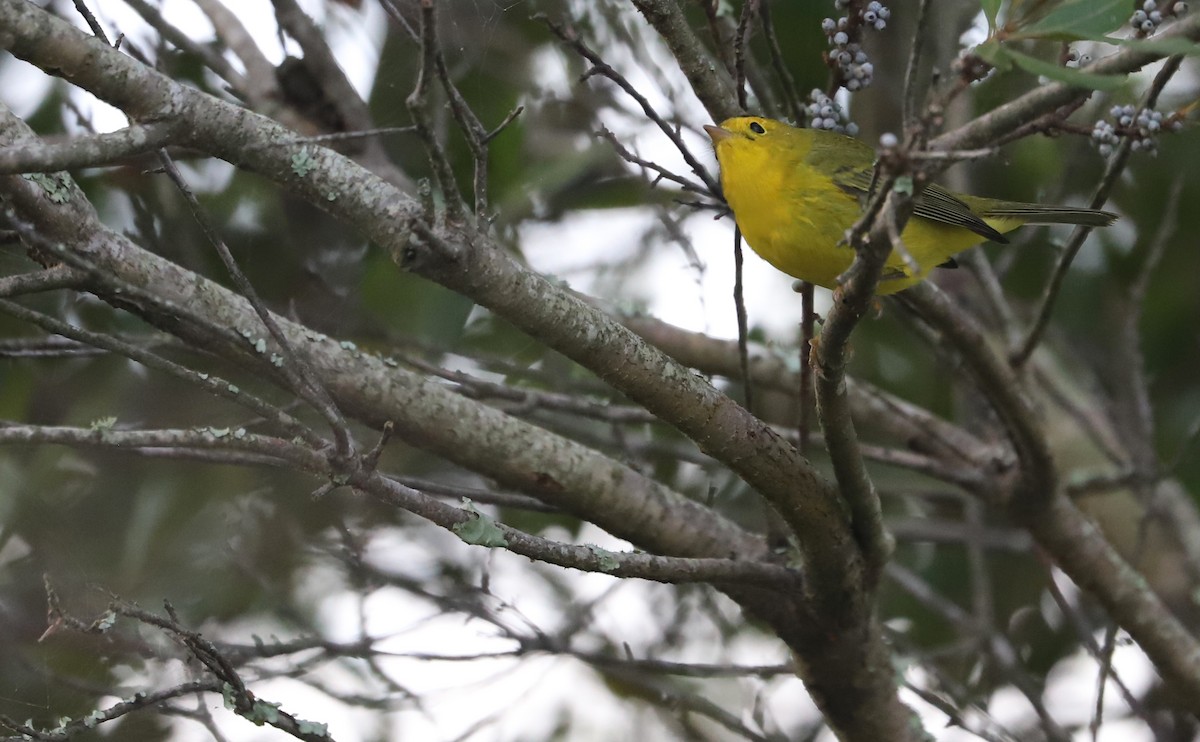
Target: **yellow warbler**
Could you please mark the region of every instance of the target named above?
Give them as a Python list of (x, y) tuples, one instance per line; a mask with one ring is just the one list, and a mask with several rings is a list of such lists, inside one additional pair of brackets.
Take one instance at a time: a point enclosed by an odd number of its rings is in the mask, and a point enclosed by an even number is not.
[[(840, 242), (859, 216), (870, 185), (875, 154), (869, 146), (853, 138), (825, 130), (801, 129), (776, 120), (756, 117), (736, 117), (705, 129), (714, 143), (725, 197), (749, 246), (765, 260), (788, 275), (832, 289), (856, 256), (852, 248)], [(914, 212), (901, 235), (905, 247), (918, 266), (914, 272), (895, 251), (889, 258), (877, 289), (881, 295), (900, 291), (927, 277), (933, 268), (947, 263), (952, 256), (987, 239), (1006, 244), (1003, 234), (1021, 225), (1059, 223), (1107, 227), (1117, 215), (1098, 210), (1006, 201), (954, 193), (932, 184), (916, 199)]]

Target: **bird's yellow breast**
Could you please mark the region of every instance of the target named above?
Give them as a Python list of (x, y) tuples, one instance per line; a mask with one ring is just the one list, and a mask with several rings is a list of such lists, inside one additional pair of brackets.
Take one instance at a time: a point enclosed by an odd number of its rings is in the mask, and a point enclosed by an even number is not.
[[(788, 146), (755, 146), (754, 142), (733, 137), (716, 143), (723, 191), (745, 240), (758, 255), (784, 273), (830, 289), (838, 287), (838, 278), (851, 266), (856, 253), (843, 239), (862, 211), (858, 200), (835, 183), (832, 177), (807, 163), (808, 148), (803, 130), (791, 130)], [(916, 217), (910, 219), (901, 236), (906, 249), (918, 266), (914, 272), (896, 252), (888, 260), (878, 291), (881, 295), (899, 291), (927, 277), (928, 273), (958, 252), (981, 242), (983, 238), (967, 229)]]

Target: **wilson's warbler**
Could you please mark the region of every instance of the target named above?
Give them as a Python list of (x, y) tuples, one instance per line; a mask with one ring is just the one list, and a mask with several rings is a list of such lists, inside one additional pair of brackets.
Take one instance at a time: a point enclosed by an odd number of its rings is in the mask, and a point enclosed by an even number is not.
[[(788, 275), (828, 288), (836, 288), (838, 277), (848, 269), (856, 255), (843, 241), (847, 230), (856, 222), (870, 186), (875, 153), (869, 146), (853, 138), (829, 131), (795, 128), (783, 122), (759, 117), (736, 117), (717, 125), (704, 127), (714, 143), (725, 197), (749, 246), (765, 260)], [(904, 289), (927, 277), (933, 268), (949, 263), (952, 256), (987, 239), (1006, 244), (1003, 234), (1025, 224), (1059, 223), (1106, 227), (1116, 219), (1116, 214), (1098, 210), (1006, 201), (953, 193), (931, 184), (916, 199), (914, 212), (902, 233), (902, 241), (919, 268), (914, 272), (894, 250), (888, 260), (877, 291), (883, 295)]]

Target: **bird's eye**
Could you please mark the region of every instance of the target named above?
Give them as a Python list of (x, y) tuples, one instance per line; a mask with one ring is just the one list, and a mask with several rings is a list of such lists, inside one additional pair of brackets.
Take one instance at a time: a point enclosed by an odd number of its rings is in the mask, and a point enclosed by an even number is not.
[(765, 134), (765, 130), (761, 124), (757, 122), (752, 122), (749, 126), (751, 131), (757, 134)]

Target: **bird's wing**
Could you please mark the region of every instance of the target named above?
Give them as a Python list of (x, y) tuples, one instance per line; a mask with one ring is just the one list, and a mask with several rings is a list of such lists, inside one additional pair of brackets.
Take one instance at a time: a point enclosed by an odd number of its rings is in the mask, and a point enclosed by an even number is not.
[[(822, 172), (830, 173), (834, 183), (845, 192), (862, 201), (871, 189), (873, 167), (870, 163), (873, 153), (866, 145), (846, 137), (860, 146), (851, 150), (846, 148), (824, 147), (815, 142), (807, 160), (810, 165)], [(995, 242), (1004, 243), (1009, 242), (1002, 234), (990, 226), (964, 202), (945, 189), (935, 184), (929, 184), (915, 200), (914, 215), (934, 221), (965, 228)]]

